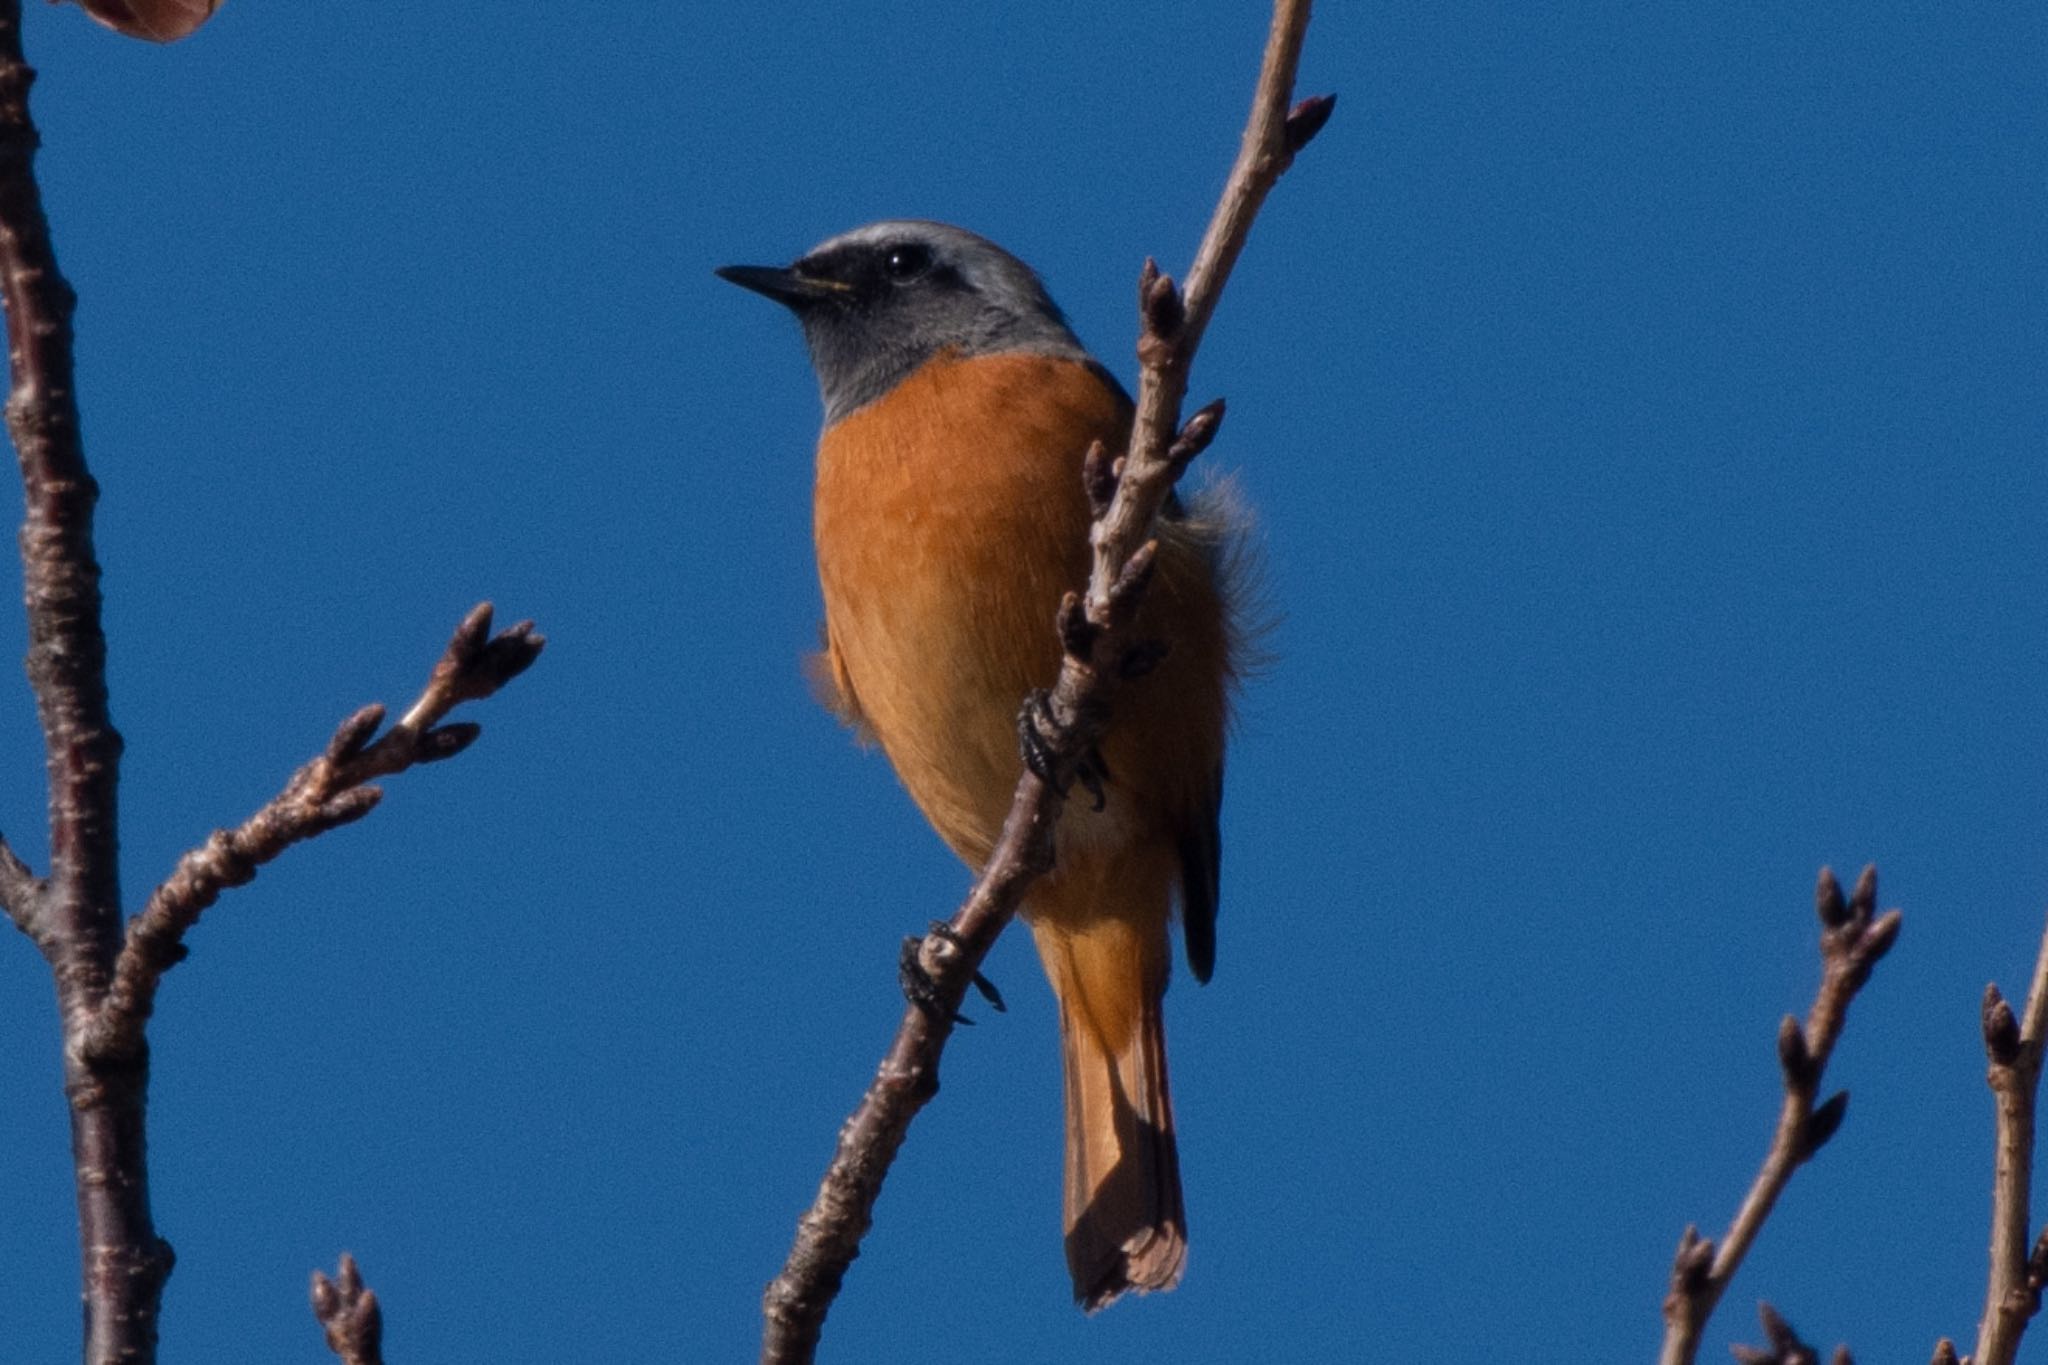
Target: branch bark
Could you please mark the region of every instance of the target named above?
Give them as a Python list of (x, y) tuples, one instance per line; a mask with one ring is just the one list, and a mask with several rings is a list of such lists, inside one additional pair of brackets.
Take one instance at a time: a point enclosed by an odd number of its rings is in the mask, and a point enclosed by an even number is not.
[(1822, 981), (1804, 1023), (1788, 1015), (1781, 1024), (1777, 1044), (1785, 1094), (1771, 1147), (1733, 1222), (1718, 1245), (1689, 1226), (1681, 1237), (1663, 1310), (1666, 1328), (1660, 1360), (1663, 1365), (1689, 1365), (1695, 1359), (1704, 1327), (1792, 1175), (1836, 1133), (1846, 1112), (1848, 1096), (1845, 1090), (1816, 1105), (1822, 1073), (1845, 1024), (1848, 1007), (1897, 936), (1902, 918), (1897, 909), (1876, 915), (1877, 881), (1875, 867), (1866, 867), (1846, 901), (1832, 870), (1822, 869), (1816, 890), (1816, 909), (1821, 922)]
[(0, 296), (5, 298), (11, 388), (5, 413), (24, 483), (25, 515), (20, 538), (29, 641), (27, 668), (46, 744), (51, 866), (44, 886), (23, 905), (18, 875), (8, 908), (53, 966), (65, 1041), (64, 1074), (70, 1110), (85, 1303), (85, 1360), (153, 1359), (160, 1297), (173, 1257), (151, 1222), (144, 1154), (147, 1060), (141, 1050), (113, 1065), (88, 1058), (77, 1044), (106, 991), (120, 939), (116, 792), (122, 743), (108, 712), (98, 570), (91, 535), (97, 489), (83, 459), (72, 352), (73, 291), (59, 272), (32, 163), (40, 142), (27, 105), (34, 74), (22, 54), (20, 0), (0, 2)]
[(826, 1315), (870, 1225), (882, 1184), (916, 1114), (937, 1092), (939, 1060), (970, 982), (1034, 881), (1054, 864), (1053, 833), (1068, 789), (1108, 723), (1112, 685), (1133, 642), (1129, 628), (1153, 563), (1152, 527), (1180, 475), (1212, 438), (1223, 414), (1219, 402), (1180, 422), (1190, 365), (1264, 196), (1331, 114), (1334, 97), (1317, 97), (1288, 108), (1310, 9), (1308, 0), (1277, 0), (1253, 105), (1239, 154), (1196, 258), (1185, 294), (1148, 259), (1140, 279), (1140, 378), (1132, 436), (1125, 456), (1112, 465), (1099, 445), (1088, 454), (1083, 473), (1094, 510), (1092, 571), (1084, 593), (1068, 593), (1056, 622), (1064, 653), (1059, 677), (1050, 692), (1026, 701), (1042, 775), (1026, 767), (994, 851), (963, 905), (949, 923), (905, 944), (905, 969), (925, 977), (926, 990), (910, 1005), (860, 1104), (842, 1128), (837, 1148), (782, 1271), (764, 1292), (763, 1363), (813, 1360)]
[(2048, 933), (2044, 933), (2021, 1020), (2017, 1020), (1994, 982), (1985, 989), (1983, 1023), (1988, 1062), (1987, 1081), (1995, 1097), (1997, 1132), (1988, 1285), (1973, 1361), (1975, 1365), (2011, 1365), (2027, 1325), (2039, 1310), (2044, 1280), (2048, 1280), (2048, 1230), (2029, 1248), (2030, 1198), (2038, 1087), (2043, 1064), (2044, 1034), (2048, 1034)]

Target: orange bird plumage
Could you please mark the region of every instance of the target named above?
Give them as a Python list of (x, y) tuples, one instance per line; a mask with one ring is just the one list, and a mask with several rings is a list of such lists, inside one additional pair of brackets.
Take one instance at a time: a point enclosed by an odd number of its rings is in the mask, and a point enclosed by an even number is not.
[[(1027, 692), (1051, 684), (1060, 662), (1052, 621), (1062, 594), (1086, 582), (1090, 517), (1080, 471), (1091, 440), (1119, 451), (1130, 435), (1131, 402), (1080, 346), (1032, 272), (990, 242), (945, 224), (899, 221), (873, 224), (824, 243), (788, 268), (729, 267), (721, 275), (789, 305), (802, 321), (826, 405), (814, 500), (815, 541), (826, 619), (821, 674), (835, 710), (879, 743), (935, 831), (969, 864), (979, 868), (995, 843), (1020, 771), (1016, 717)], [(1140, 613), (1140, 635), (1167, 646), (1154, 671), (1123, 686), (1101, 751), (1105, 808), (1070, 802), (1056, 831), (1057, 867), (1034, 887), (1022, 911), (1059, 1002), (1067, 1109), (1065, 1244), (1077, 1300), (1092, 1311), (1128, 1290), (1171, 1289), (1182, 1275), (1187, 1239), (1162, 1028), (1173, 907), (1181, 906), (1191, 967), (1205, 981), (1213, 964), (1220, 845), (1216, 834), (1235, 637), (1227, 584), (1231, 526), (1218, 508), (1174, 506), (1161, 524), (1158, 570)]]

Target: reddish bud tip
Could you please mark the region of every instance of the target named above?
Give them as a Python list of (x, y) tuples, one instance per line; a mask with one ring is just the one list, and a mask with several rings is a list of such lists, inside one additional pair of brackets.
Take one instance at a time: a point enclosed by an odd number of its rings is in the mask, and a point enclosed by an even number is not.
[(1285, 118), (1284, 133), (1288, 155), (1292, 156), (1308, 145), (1327, 123), (1333, 112), (1336, 101), (1335, 94), (1324, 94), (1305, 98), (1297, 103)]

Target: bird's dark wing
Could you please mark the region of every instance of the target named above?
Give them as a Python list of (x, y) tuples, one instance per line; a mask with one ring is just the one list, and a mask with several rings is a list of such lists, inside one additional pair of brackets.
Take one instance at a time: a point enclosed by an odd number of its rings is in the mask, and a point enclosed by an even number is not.
[(1205, 797), (1182, 828), (1179, 842), (1185, 943), (1189, 966), (1198, 981), (1207, 983), (1213, 973), (1216, 945), (1216, 925), (1219, 903), (1221, 846), (1219, 825), (1224, 773), (1222, 762), (1218, 763)]

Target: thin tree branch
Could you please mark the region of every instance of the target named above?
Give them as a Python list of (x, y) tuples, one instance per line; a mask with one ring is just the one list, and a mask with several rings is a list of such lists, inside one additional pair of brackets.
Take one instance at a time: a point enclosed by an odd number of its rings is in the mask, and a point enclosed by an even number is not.
[(1308, 0), (1277, 0), (1246, 137), (1203, 243), (1186, 297), (1148, 261), (1141, 277), (1140, 385), (1129, 452), (1113, 465), (1099, 445), (1088, 453), (1083, 475), (1095, 514), (1091, 573), (1085, 594), (1068, 593), (1056, 620), (1064, 657), (1054, 689), (1026, 703), (1036, 762), (1023, 773), (995, 848), (963, 906), (942, 930), (905, 944), (905, 970), (923, 978), (925, 990), (909, 1008), (861, 1103), (847, 1121), (812, 1207), (802, 1216), (788, 1261), (764, 1294), (763, 1363), (806, 1362), (813, 1358), (827, 1313), (867, 1230), (885, 1176), (917, 1112), (937, 1093), (939, 1059), (969, 984), (1031, 884), (1053, 864), (1053, 833), (1068, 788), (1108, 722), (1110, 692), (1131, 650), (1130, 627), (1157, 552), (1150, 532), (1178, 477), (1213, 436), (1222, 416), (1219, 402), (1180, 422), (1188, 372), (1205, 326), (1267, 191), (1327, 119), (1333, 101), (1323, 96), (1286, 113), (1309, 12)]
[(1997, 1135), (1987, 1294), (1973, 1359), (1976, 1365), (2011, 1365), (2028, 1324), (2040, 1308), (2044, 1279), (2048, 1279), (2048, 1230), (2029, 1248), (2029, 1224), (2037, 1094), (2043, 1063), (2044, 1034), (2048, 1034), (2048, 932), (2043, 935), (2021, 1021), (2016, 1018), (1995, 984), (1987, 985), (1982, 1015), (1988, 1063), (1987, 1081), (1995, 1097)]
[(1699, 1237), (1696, 1226), (1685, 1229), (1675, 1257), (1670, 1290), (1663, 1307), (1666, 1329), (1660, 1360), (1663, 1365), (1689, 1365), (1695, 1358), (1703, 1328), (1793, 1173), (1834, 1136), (1847, 1109), (1848, 1092), (1838, 1092), (1820, 1105), (1815, 1103), (1824, 1069), (1844, 1026), (1849, 1005), (1898, 935), (1902, 917), (1897, 909), (1876, 915), (1877, 881), (1875, 867), (1866, 867), (1846, 901), (1831, 870), (1822, 869), (1816, 891), (1816, 909), (1821, 922), (1822, 979), (1804, 1024), (1788, 1015), (1781, 1025), (1777, 1044), (1785, 1094), (1773, 1141), (1755, 1180), (1721, 1243)]
[(314, 1313), (324, 1329), (326, 1343), (344, 1365), (384, 1365), (381, 1350), (381, 1310), (375, 1293), (365, 1287), (353, 1256), (343, 1252), (340, 1258), (337, 1278), (331, 1279), (318, 1269), (312, 1273), (310, 1297)]
[[(1789, 1323), (1782, 1318), (1768, 1302), (1759, 1305), (1759, 1316), (1771, 1346), (1763, 1349), (1739, 1345), (1730, 1348), (1734, 1358), (1742, 1365), (1819, 1365), (1820, 1356), (1817, 1350), (1803, 1341)], [(1831, 1358), (1831, 1365), (1853, 1365), (1853, 1360), (1846, 1346), (1839, 1346)]]
[(1186, 357), (1191, 360), (1221, 297), (1222, 289), (1248, 239), (1253, 220), (1273, 186), (1291, 165), (1294, 156), (1320, 132), (1334, 109), (1334, 95), (1313, 96), (1290, 110), (1310, 9), (1309, 0), (1277, 0), (1259, 78), (1238, 158), (1188, 274), (1184, 335)]
[(546, 642), (527, 620), (491, 637), (492, 609), (487, 602), (473, 609), (458, 627), (422, 693), (402, 719), (371, 743), (386, 714), (383, 705), (367, 705), (342, 723), (322, 754), (298, 770), (278, 795), (233, 830), (217, 830), (204, 845), (185, 854), (128, 927), (111, 988), (85, 1044), (92, 1055), (119, 1055), (139, 1047), (162, 974), (185, 956), (184, 936), (225, 889), (252, 881), (258, 868), (296, 844), (368, 815), (382, 797), (372, 780), (456, 755), (476, 738), (481, 728), (472, 723), (439, 724), (462, 701), (485, 699), (532, 664)]
[(46, 886), (18, 857), (4, 839), (0, 836), (0, 907), (24, 934), (47, 952), (43, 908)]

